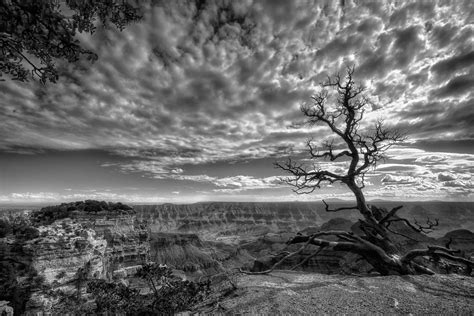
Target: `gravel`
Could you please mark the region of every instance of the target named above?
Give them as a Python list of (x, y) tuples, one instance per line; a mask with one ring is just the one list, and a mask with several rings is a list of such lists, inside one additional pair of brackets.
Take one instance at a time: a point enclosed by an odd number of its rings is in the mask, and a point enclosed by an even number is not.
[(275, 271), (268, 275), (241, 275), (238, 282), (239, 288), (232, 297), (228, 297), (221, 302), (219, 311), (224, 314), (293, 315), (426, 315), (474, 315), (474, 278), (465, 276), (453, 275), (418, 276), (366, 276), (362, 277), (356, 276), (326, 275), (310, 273), (287, 271)]

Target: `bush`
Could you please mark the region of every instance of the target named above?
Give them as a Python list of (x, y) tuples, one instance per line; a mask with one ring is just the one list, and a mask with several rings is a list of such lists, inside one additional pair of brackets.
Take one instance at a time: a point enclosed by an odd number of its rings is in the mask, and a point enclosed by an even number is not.
[(61, 204), (61, 205), (45, 207), (38, 211), (34, 211), (31, 216), (33, 222), (39, 224), (48, 225), (52, 223), (56, 220), (66, 218), (68, 217), (71, 211), (70, 205), (66, 204)]
[[(31, 265), (31, 260), (22, 253), (16, 253), (10, 258), (0, 258), (0, 300), (10, 301), (11, 306), (13, 307), (16, 315), (21, 315), (25, 310), (26, 304), (30, 297), (32, 292), (43, 286), (44, 277), (37, 274), (36, 270)], [(8, 246), (0, 244), (3, 248)], [(10, 252), (15, 250), (10, 248)]]
[(6, 236), (11, 234), (15, 236), (16, 238), (30, 240), (39, 237), (39, 230), (32, 226), (28, 219), (22, 216), (17, 216), (15, 217), (10, 217), (7, 219), (0, 219), (0, 238), (6, 237)]
[(20, 236), (17, 236), (24, 239), (29, 240), (36, 238), (38, 238), (40, 234), (38, 229), (36, 227), (30, 226), (25, 226), (27, 227), (23, 227), (21, 231), (19, 233)]
[(83, 201), (79, 201), (70, 203), (63, 203), (59, 205), (45, 207), (38, 211), (32, 212), (32, 221), (37, 224), (44, 225), (48, 225), (52, 223), (57, 220), (70, 217), (72, 212), (76, 211), (90, 213), (97, 213), (105, 211), (109, 211), (122, 212), (122, 211), (129, 212), (133, 210), (133, 208), (127, 205), (120, 203), (108, 203), (104, 201), (88, 200)]
[(96, 303), (96, 308), (95, 312), (99, 314), (108, 313), (116, 314), (117, 313), (134, 314), (141, 308), (142, 304), (140, 304), (139, 294), (137, 290), (128, 288), (128, 287), (120, 283), (110, 283), (103, 280), (97, 280), (88, 281), (87, 288), (88, 292), (92, 293)]
[(163, 314), (172, 314), (187, 310), (199, 302), (203, 301), (205, 297), (209, 294), (210, 288), (210, 282), (194, 282), (181, 280), (179, 277), (174, 276), (171, 269), (163, 265), (159, 265), (155, 263), (145, 265), (137, 271), (137, 276), (147, 281), (150, 287), (154, 292), (154, 297), (151, 309), (154, 313)]
[(120, 203), (122, 202), (113, 203), (109, 202), (109, 206), (110, 210), (118, 211), (117, 210), (129, 211), (133, 210), (133, 208), (127, 205)]
[(66, 276), (66, 272), (64, 270), (60, 271), (56, 276), (56, 279), (61, 279)]
[(0, 219), (0, 238), (3, 238), (12, 233), (13, 231), (12, 227), (9, 221), (2, 219)]
[(204, 300), (209, 291), (209, 282), (202, 282), (198, 283), (189, 281), (178, 280), (166, 281), (166, 285), (163, 285), (155, 296), (153, 304), (153, 311), (162, 314), (172, 314), (188, 310), (195, 304)]
[(50, 311), (52, 315), (94, 315), (94, 311), (87, 300), (87, 298), (79, 297), (75, 294), (71, 294), (65, 293), (61, 291), (57, 291), (52, 293), (57, 299), (57, 302), (52, 306)]
[(92, 294), (95, 299), (96, 307), (95, 313), (100, 314), (119, 314), (135, 315), (139, 314), (144, 315), (171, 315), (182, 311), (189, 310), (193, 305), (202, 301), (208, 295), (210, 282), (196, 282), (184, 281), (177, 277), (173, 276), (172, 270), (168, 267), (152, 263), (145, 265), (137, 271), (136, 277), (146, 280), (154, 294), (144, 295), (140, 295), (138, 290), (132, 289), (120, 283), (110, 283), (103, 280), (90, 280), (87, 285), (88, 292)]

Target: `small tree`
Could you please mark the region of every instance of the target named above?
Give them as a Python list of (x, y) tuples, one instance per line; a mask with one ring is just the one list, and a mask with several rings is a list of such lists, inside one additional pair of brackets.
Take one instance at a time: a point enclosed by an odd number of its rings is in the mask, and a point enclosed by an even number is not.
[(13, 232), (12, 226), (8, 220), (4, 219), (0, 219), (0, 238), (3, 238), (7, 236)]
[(96, 306), (95, 312), (101, 314), (105, 313), (133, 315), (146, 308), (144, 307), (143, 301), (140, 297), (138, 290), (130, 288), (120, 283), (110, 283), (103, 280), (95, 279), (88, 282), (87, 286), (88, 290), (94, 297)]
[(154, 297), (151, 310), (155, 313), (164, 314), (172, 314), (187, 310), (197, 303), (202, 302), (209, 293), (210, 287), (210, 282), (194, 282), (182, 280), (178, 277), (174, 276), (171, 269), (165, 265), (161, 265), (154, 263), (148, 263), (138, 270), (136, 276), (145, 279), (154, 293)]
[(56, 82), (59, 75), (56, 64), (56, 60), (65, 60), (69, 62), (75, 62), (84, 57), (92, 61), (97, 60), (97, 55), (93, 52), (84, 48), (76, 37), (77, 32), (93, 33), (96, 28), (96, 21), (105, 27), (113, 25), (122, 30), (127, 24), (140, 20), (139, 10), (131, 5), (127, 1), (117, 0), (101, 0), (83, 1), (67, 0), (63, 1), (53, 0), (43, 0), (39, 1), (29, 0), (0, 0), (0, 79), (4, 73), (14, 80), (27, 81), (30, 74), (32, 78), (37, 79), (44, 84), (48, 81)]
[[(299, 194), (309, 194), (320, 188), (323, 183), (342, 183), (350, 189), (354, 196), (355, 202), (354, 206), (331, 209), (323, 199), (326, 211), (333, 212), (348, 210), (357, 210), (362, 216), (359, 225), (362, 235), (344, 231), (322, 231), (308, 235), (297, 235), (287, 243), (292, 244), (304, 244), (299, 250), (289, 254), (279, 261), (269, 270), (261, 273), (269, 272), (286, 259), (302, 252), (309, 245), (314, 245), (319, 247), (314, 255), (323, 249), (330, 249), (355, 253), (363, 257), (381, 274), (405, 274), (424, 273), (433, 274), (431, 270), (415, 259), (424, 256), (441, 258), (462, 263), (468, 267), (472, 267), (474, 262), (455, 255), (456, 251), (440, 246), (430, 246), (426, 249), (418, 249), (405, 252), (394, 240), (394, 234), (401, 235), (391, 228), (392, 223), (398, 222), (419, 233), (429, 232), (438, 223), (428, 220), (426, 224), (413, 223), (396, 215), (401, 206), (396, 207), (389, 211), (368, 205), (363, 192), (365, 174), (384, 158), (385, 150), (405, 139), (399, 132), (387, 128), (382, 121), (377, 121), (371, 130), (363, 130), (360, 124), (364, 117), (364, 111), (370, 101), (364, 96), (364, 88), (356, 84), (353, 77), (354, 68), (348, 68), (344, 78), (338, 75), (322, 84), (322, 91), (313, 97), (311, 104), (302, 106), (301, 110), (307, 119), (306, 123), (310, 125), (324, 125), (335, 135), (335, 139), (326, 142), (319, 148), (309, 140), (307, 145), (311, 160), (348, 161), (348, 167), (343, 173), (323, 169), (313, 164), (309, 166), (290, 159), (284, 163), (276, 163), (277, 167), (283, 169), (291, 175), (287, 182), (294, 187), (294, 191)], [(335, 104), (332, 106), (327, 102), (331, 100), (328, 90), (334, 89), (337, 96)], [(324, 238), (328, 236), (335, 236), (339, 239), (333, 242)]]

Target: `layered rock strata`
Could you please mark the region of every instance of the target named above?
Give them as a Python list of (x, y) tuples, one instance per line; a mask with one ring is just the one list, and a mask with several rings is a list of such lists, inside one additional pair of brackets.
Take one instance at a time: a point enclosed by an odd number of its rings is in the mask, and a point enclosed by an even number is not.
[(70, 219), (66, 219), (55, 222), (51, 225), (39, 227), (40, 237), (27, 241), (23, 247), (25, 252), (29, 253), (32, 259), (32, 265), (40, 275), (44, 276), (44, 282), (48, 285), (53, 285), (68, 284), (77, 277), (78, 270), (88, 265), (88, 273), (95, 278), (104, 278), (106, 273), (106, 257), (107, 241), (93, 230), (88, 228)]

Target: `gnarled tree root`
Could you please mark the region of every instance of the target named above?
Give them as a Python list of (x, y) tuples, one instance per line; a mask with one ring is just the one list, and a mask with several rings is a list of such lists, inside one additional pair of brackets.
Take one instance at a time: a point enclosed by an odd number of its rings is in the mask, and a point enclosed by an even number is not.
[[(302, 247), (296, 251), (288, 254), (275, 263), (271, 268), (264, 271), (253, 272), (240, 269), (240, 272), (247, 274), (256, 275), (267, 274), (273, 271), (287, 259), (302, 253), (309, 245), (314, 245), (320, 247), (315, 252), (306, 257), (300, 262), (291, 268), (292, 270), (300, 266), (319, 253), (323, 248), (332, 249), (336, 251), (342, 251), (354, 253), (363, 257), (367, 262), (373, 266), (376, 271), (383, 275), (392, 274), (427, 274), (431, 275), (436, 272), (418, 262), (414, 259), (421, 257), (443, 258), (449, 261), (461, 264), (466, 267), (466, 272), (470, 274), (474, 265), (474, 261), (455, 255), (458, 251), (435, 245), (429, 246), (425, 249), (416, 249), (409, 251), (404, 255), (398, 254), (390, 254), (380, 247), (369, 241), (352, 233), (343, 231), (323, 231), (308, 235), (298, 235), (288, 241), (288, 244), (293, 244), (304, 243)], [(339, 237), (339, 241), (331, 241), (319, 238), (323, 236), (330, 236), (330, 235)]]

